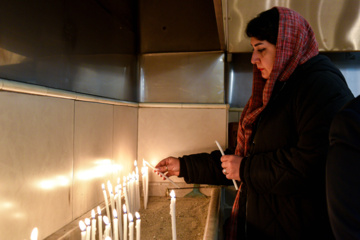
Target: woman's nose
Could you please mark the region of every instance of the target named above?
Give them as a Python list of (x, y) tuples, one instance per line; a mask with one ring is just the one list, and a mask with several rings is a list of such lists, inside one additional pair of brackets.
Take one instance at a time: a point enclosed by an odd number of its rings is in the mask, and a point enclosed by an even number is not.
[(254, 51), (253, 51), (251, 59), (251, 63), (254, 64), (258, 62), (259, 61), (258, 54)]

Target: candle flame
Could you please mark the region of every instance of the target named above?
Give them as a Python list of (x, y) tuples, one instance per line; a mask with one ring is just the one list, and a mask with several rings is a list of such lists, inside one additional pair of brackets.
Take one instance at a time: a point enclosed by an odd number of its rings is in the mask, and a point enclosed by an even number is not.
[(98, 215), (102, 216), (101, 215), (101, 210), (99, 206), (97, 207)]
[(135, 212), (135, 217), (138, 219), (140, 219), (140, 215), (139, 212)]
[(91, 219), (87, 218), (85, 220), (85, 224), (88, 226), (90, 226), (91, 221), (89, 220)]
[(171, 190), (170, 194), (171, 198), (175, 198), (175, 194), (174, 190)]
[(127, 212), (126, 206), (127, 205), (123, 204), (123, 211), (125, 215)]
[(96, 210), (92, 209), (91, 214), (92, 218), (95, 218), (95, 211)]
[(85, 223), (81, 220), (79, 222), (79, 226), (81, 231), (86, 231), (86, 227)]
[(134, 164), (134, 166), (137, 167), (137, 161), (135, 159)]
[(133, 217), (131, 213), (129, 213), (128, 216), (129, 222), (133, 222)]
[(115, 218), (119, 217), (117, 215), (117, 210), (115, 209), (113, 209), (113, 217)]
[(110, 223), (108, 217), (107, 216), (103, 216), (103, 220), (106, 225), (108, 225)]
[(31, 234), (30, 239), (33, 240), (37, 240), (38, 238), (38, 228), (35, 227), (32, 231)]
[(104, 239), (107, 240), (111, 240), (111, 237), (108, 236)]
[(102, 189), (105, 190), (105, 184), (102, 184)]

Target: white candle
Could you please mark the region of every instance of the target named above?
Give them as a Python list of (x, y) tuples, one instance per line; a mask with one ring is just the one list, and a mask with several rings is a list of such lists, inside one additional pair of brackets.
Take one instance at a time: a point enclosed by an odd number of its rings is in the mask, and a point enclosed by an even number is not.
[(136, 220), (136, 240), (140, 240), (140, 232), (141, 234), (140, 228), (141, 224), (140, 215), (137, 211), (135, 214)]
[(146, 163), (142, 163), (145, 165), (142, 167), (142, 171), (143, 185), (142, 183), (143, 189), (143, 195), (144, 199), (143, 203), (144, 205), (144, 209), (148, 208), (147, 207), (148, 197), (148, 167), (144, 164)]
[(172, 239), (175, 240), (176, 240), (176, 213), (175, 208), (176, 210), (175, 204), (176, 202), (175, 193), (173, 189), (170, 194), (171, 198), (170, 209), (171, 218), (172, 228)]
[(109, 207), (107, 195), (105, 188), (105, 186), (106, 185), (102, 184), (103, 193), (105, 201), (106, 209), (106, 213), (108, 218), (110, 218)]
[(94, 208), (91, 212), (91, 218), (92, 216), (91, 225), (91, 240), (96, 240), (96, 220), (95, 216), (95, 212)]
[(99, 240), (102, 240), (103, 236), (102, 238), (102, 221), (101, 210), (99, 206), (97, 207), (98, 215), (98, 227), (99, 231), (98, 229), (99, 235)]
[(134, 211), (139, 211), (140, 207), (140, 195), (139, 186), (140, 188), (139, 181), (139, 172), (137, 164), (137, 163), (136, 159), (134, 163), (135, 167), (135, 206)]
[(85, 219), (86, 229), (86, 240), (90, 240), (91, 232), (91, 222), (89, 218), (87, 218)]
[(175, 186), (178, 188), (180, 188), (179, 186), (168, 177), (164, 174), (160, 172), (158, 172), (156, 168), (149, 163), (147, 161), (143, 160), (146, 165), (147, 165), (154, 170), (157, 171), (158, 174), (169, 181)]
[(118, 218), (116, 209), (114, 209), (113, 212), (113, 240), (117, 240), (119, 239), (118, 236)]
[(124, 225), (123, 224), (124, 228), (123, 235), (123, 240), (127, 240), (127, 226), (128, 228), (127, 223), (127, 213), (126, 206), (124, 203), (123, 208), (123, 213), (124, 211), (123, 217), (123, 221), (124, 219), (123, 223)]
[[(223, 157), (225, 155), (223, 150), (220, 145), (216, 140), (215, 142), (219, 149)], [(236, 190), (238, 190), (238, 187), (236, 181), (233, 179), (232, 178), (233, 184)]]
[(81, 232), (81, 240), (85, 240), (86, 236), (86, 227), (85, 223), (81, 220), (79, 221), (79, 225)]
[(104, 235), (105, 238), (110, 236), (110, 223), (108, 218), (106, 217), (108, 216), (103, 216), (103, 220), (105, 224), (105, 228)]
[(123, 186), (123, 190), (125, 201), (126, 209), (129, 209), (129, 202), (128, 191), (125, 184)]
[(114, 197), (112, 185), (110, 182), (110, 181), (107, 182), (108, 188), (108, 189), (110, 197), (110, 207), (111, 209), (110, 210), (112, 214), (114, 209), (115, 209), (114, 202)]
[(129, 222), (129, 240), (133, 240), (134, 238), (134, 225), (133, 218), (131, 213), (128, 214)]
[(116, 189), (116, 205), (118, 220), (118, 225), (119, 237), (121, 240), (122, 236), (122, 219), (121, 214), (122, 212), (121, 207), (122, 207), (121, 200), (121, 185), (118, 185)]
[(31, 234), (30, 239), (33, 240), (37, 240), (38, 238), (38, 228), (35, 227), (32, 231)]
[(135, 184), (136, 188), (136, 206), (135, 211), (139, 211), (140, 209), (140, 191), (139, 176), (137, 173), (136, 175), (135, 178), (136, 176), (135, 182), (136, 180)]

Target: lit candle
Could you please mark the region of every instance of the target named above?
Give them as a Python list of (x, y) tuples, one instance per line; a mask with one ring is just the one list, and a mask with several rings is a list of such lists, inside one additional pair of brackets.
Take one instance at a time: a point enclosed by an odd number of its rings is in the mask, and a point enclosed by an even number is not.
[(102, 238), (102, 221), (101, 210), (99, 206), (97, 207), (98, 215), (98, 224), (99, 232), (98, 230), (99, 234), (99, 240), (102, 240), (103, 236)]
[(31, 234), (30, 239), (33, 240), (37, 240), (38, 238), (38, 228), (35, 227), (32, 231)]
[(108, 200), (105, 188), (105, 186), (106, 185), (102, 184), (103, 193), (105, 201), (106, 209), (107, 217), (110, 218), (109, 207)]
[(81, 240), (85, 240), (86, 236), (86, 227), (85, 223), (81, 220), (79, 221), (79, 225), (81, 232)]
[(105, 228), (104, 235), (105, 238), (110, 236), (110, 224), (109, 220), (107, 216), (103, 216), (103, 220), (105, 224)]
[(113, 213), (114, 208), (115, 210), (114, 201), (114, 197), (112, 185), (110, 182), (110, 181), (107, 182), (108, 188), (108, 189), (110, 197), (110, 201), (111, 213)]
[(95, 215), (95, 211), (94, 208), (91, 212), (92, 219), (91, 222), (91, 240), (96, 240), (96, 220)]
[(128, 193), (125, 183), (123, 186), (123, 190), (125, 201), (126, 209), (129, 209), (129, 202)]
[(127, 240), (127, 211), (125, 203), (123, 206), (123, 210), (124, 214), (123, 213), (123, 218), (124, 226), (123, 224), (124, 228), (123, 235), (123, 240)]
[(129, 193), (129, 208), (127, 209), (129, 213), (133, 212), (134, 206), (134, 182), (133, 175), (132, 173), (129, 177), (129, 185), (128, 189)]
[(116, 209), (114, 209), (113, 212), (113, 240), (117, 240), (119, 239), (118, 236), (118, 218)]
[(122, 238), (122, 223), (121, 212), (122, 214), (121, 206), (122, 208), (121, 199), (121, 184), (117, 185), (116, 192), (117, 197), (116, 198), (116, 205), (118, 220), (118, 224), (119, 238)]
[(137, 163), (136, 159), (134, 163), (135, 167), (135, 206), (134, 211), (139, 211), (140, 207), (140, 199), (139, 182), (139, 172), (137, 164)]
[(133, 218), (131, 213), (128, 214), (129, 222), (129, 240), (133, 240), (134, 236), (134, 225)]
[(148, 197), (148, 168), (145, 164), (144, 162), (143, 164), (142, 171), (143, 185), (142, 183), (143, 189), (143, 193), (144, 199), (143, 204), (144, 202), (144, 209), (148, 208), (147, 207)]
[(140, 218), (140, 214), (137, 212), (135, 212), (136, 222), (136, 240), (140, 240), (140, 231), (141, 233), (140, 228), (141, 221)]
[(175, 208), (176, 210), (175, 205), (176, 202), (175, 193), (173, 189), (170, 194), (171, 198), (170, 209), (171, 218), (172, 228), (172, 239), (175, 240), (176, 240), (176, 219)]
[(90, 240), (91, 232), (91, 222), (89, 218), (87, 218), (85, 219), (86, 229), (86, 240)]

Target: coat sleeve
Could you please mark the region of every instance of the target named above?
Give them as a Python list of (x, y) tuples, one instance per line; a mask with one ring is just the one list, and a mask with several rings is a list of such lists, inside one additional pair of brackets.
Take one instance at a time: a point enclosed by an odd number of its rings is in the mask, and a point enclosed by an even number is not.
[[(222, 171), (220, 157), (221, 159), (221, 154), (219, 150), (217, 150), (210, 153), (203, 153), (188, 155), (179, 158), (180, 160), (180, 173), (179, 177), (183, 177), (186, 183), (208, 184), (213, 185), (231, 185), (232, 181), (226, 178)], [(231, 150), (226, 149), (225, 154), (231, 154)]]
[(360, 170), (360, 96), (351, 104), (338, 114), (337, 114), (332, 123), (330, 131), (330, 147), (327, 160), (326, 177), (327, 198), (330, 221), (335, 235), (338, 239), (357, 239), (360, 235), (360, 209), (359, 205), (360, 191), (357, 190), (360, 183), (359, 168)]
[[(295, 94), (287, 101), (291, 101), (291, 109), (284, 110), (289, 112), (293, 121), (292, 123), (285, 122), (281, 123), (277, 134), (283, 134), (281, 124), (289, 128), (292, 132), (285, 133), (290, 135), (293, 142), (279, 146), (271, 150), (252, 154), (248, 157), (244, 166), (244, 181), (259, 193), (280, 194), (301, 194), (324, 189), (325, 179), (325, 169), (326, 157), (329, 143), (328, 138), (330, 124), (336, 112), (347, 102), (353, 98), (345, 83), (338, 75), (330, 73), (326, 74), (319, 72), (312, 74), (311, 78), (301, 82), (300, 87), (296, 88)], [(272, 141), (274, 136), (266, 136), (267, 141)]]

